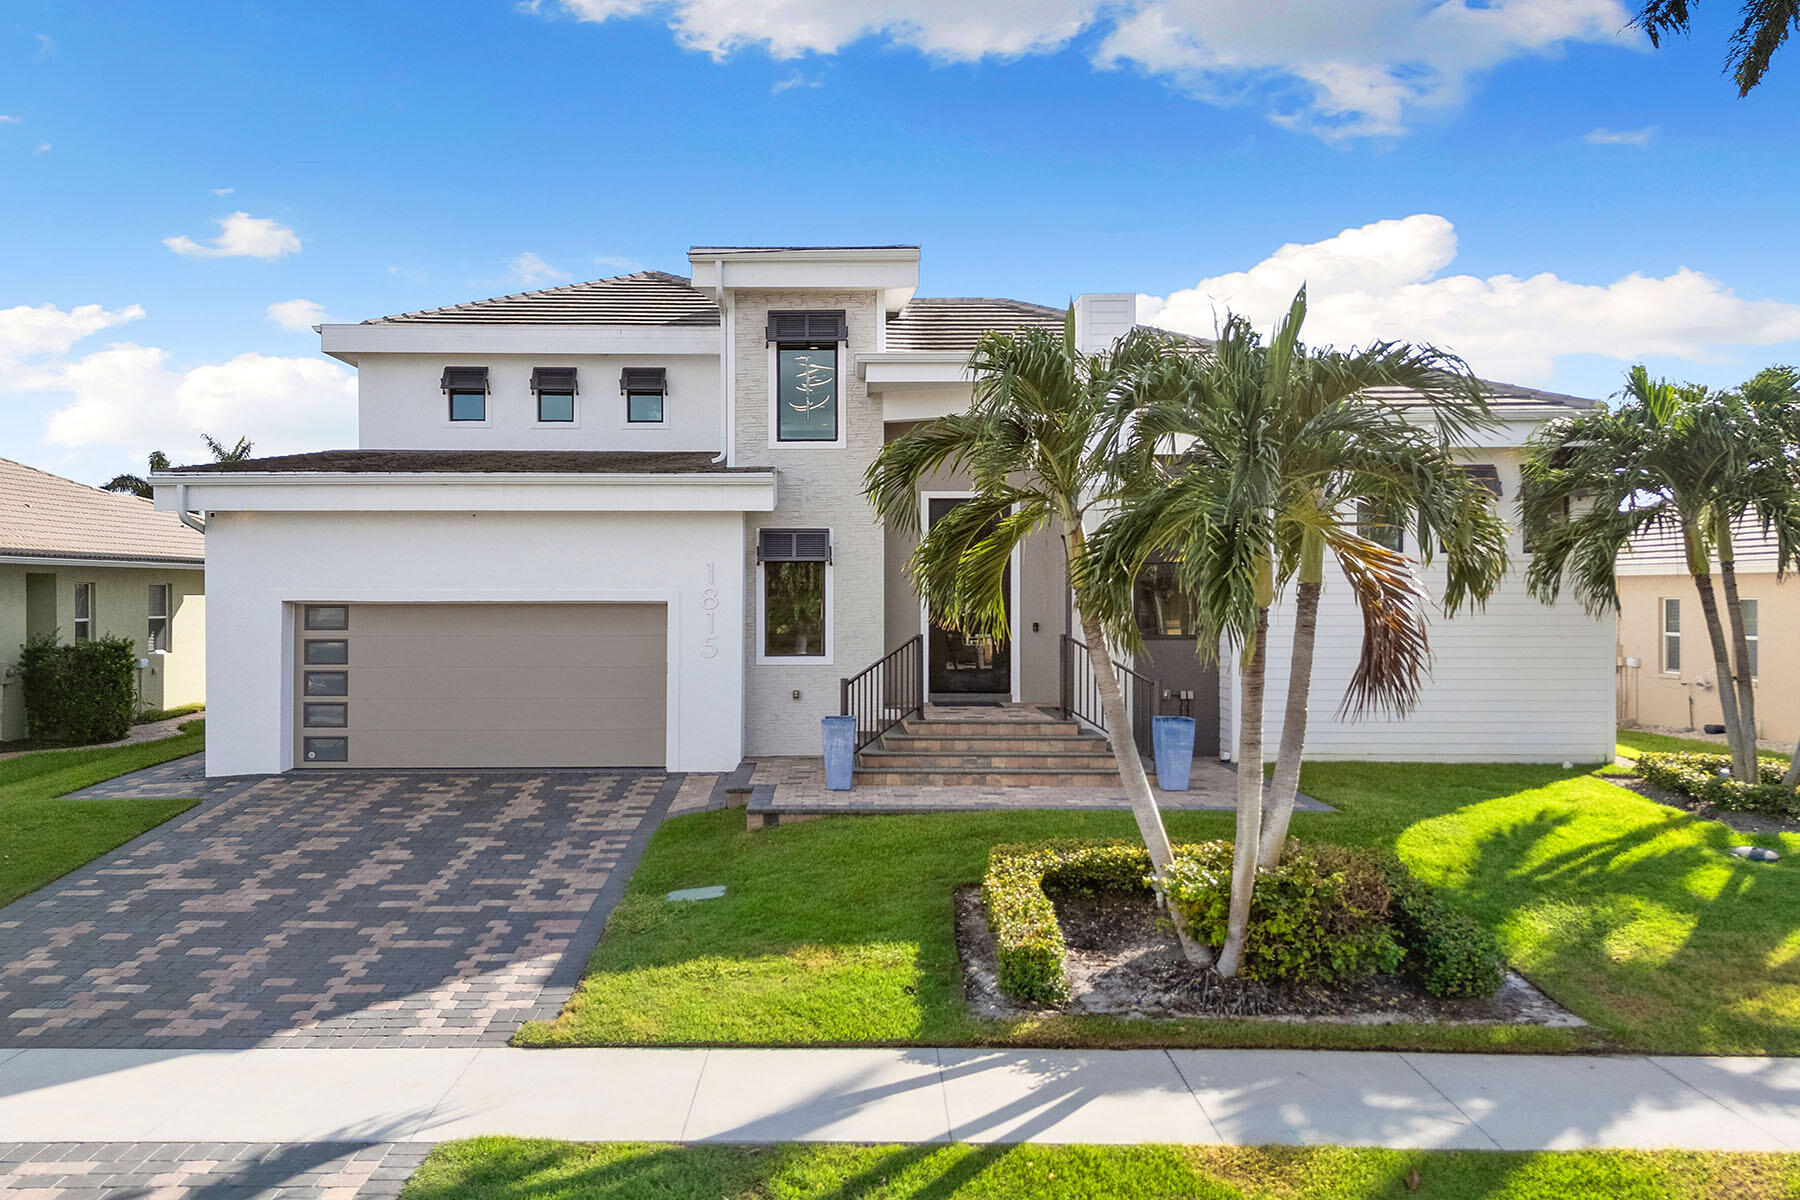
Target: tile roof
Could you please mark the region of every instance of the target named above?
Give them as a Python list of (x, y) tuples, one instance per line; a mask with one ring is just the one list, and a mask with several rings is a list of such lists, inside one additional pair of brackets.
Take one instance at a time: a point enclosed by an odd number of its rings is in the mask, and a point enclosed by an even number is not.
[(204, 537), (183, 525), (175, 513), (155, 511), (150, 501), (132, 495), (111, 493), (10, 460), (0, 458), (0, 557), (58, 558), (149, 561), (198, 566), (204, 562)]
[(1006, 333), (1025, 328), (1062, 329), (1066, 311), (1019, 300), (996, 298), (915, 298), (886, 322), (886, 348), (890, 350), (971, 350), (982, 334), (991, 331)]
[(400, 450), (362, 449), (325, 451), (171, 468), (173, 474), (307, 473), (332, 474), (402, 473), (649, 474), (708, 474), (761, 470), (747, 467), (728, 468), (708, 451), (688, 452), (486, 450)]
[(711, 295), (692, 287), (689, 278), (658, 271), (642, 272), (373, 319), (363, 324), (454, 323), (545, 324), (587, 324), (690, 327), (719, 325), (719, 310)]

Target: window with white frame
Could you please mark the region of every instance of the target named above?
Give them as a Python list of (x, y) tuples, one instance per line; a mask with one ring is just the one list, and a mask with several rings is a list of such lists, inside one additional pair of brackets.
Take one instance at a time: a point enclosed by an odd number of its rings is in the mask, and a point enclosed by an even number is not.
[(146, 649), (151, 652), (170, 650), (170, 584), (153, 584), (148, 586)]
[(96, 598), (96, 586), (89, 581), (74, 584), (73, 634), (76, 641), (84, 641), (93, 639)]
[(1758, 603), (1756, 599), (1742, 599), (1740, 603), (1744, 633), (1746, 638), (1748, 654), (1748, 666), (1752, 679), (1758, 678), (1759, 672)]
[(831, 561), (830, 532), (823, 529), (764, 529), (759, 534), (760, 607), (759, 652), (766, 659), (828, 659), (830, 652), (829, 576)]
[(1662, 602), (1662, 670), (1670, 674), (1679, 674), (1681, 667), (1681, 601), (1677, 598), (1664, 598)]

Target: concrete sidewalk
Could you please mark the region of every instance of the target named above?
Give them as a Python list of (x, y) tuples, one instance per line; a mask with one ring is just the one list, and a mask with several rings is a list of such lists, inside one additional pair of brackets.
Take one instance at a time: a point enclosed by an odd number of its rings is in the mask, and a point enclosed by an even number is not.
[(1485, 1149), (1664, 1148), (1780, 1150), (1800, 1149), (1800, 1061), (1781, 1059), (1575, 1057), (1215, 1050), (1069, 1052), (965, 1049), (609, 1049), (530, 1051), (507, 1048), (306, 1050), (279, 1048), (226, 1051), (0, 1049), (0, 1142), (430, 1142), (490, 1132), (585, 1140), (723, 1141), (1010, 1142), (1329, 1144)]

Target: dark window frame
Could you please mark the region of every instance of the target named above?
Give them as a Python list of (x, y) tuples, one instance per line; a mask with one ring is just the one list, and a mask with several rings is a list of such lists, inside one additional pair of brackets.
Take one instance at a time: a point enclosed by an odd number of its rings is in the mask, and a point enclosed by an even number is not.
[[(758, 658), (774, 661), (829, 660), (832, 654), (832, 563), (831, 530), (821, 528), (777, 528), (759, 530), (757, 547), (759, 624), (758, 635)], [(771, 649), (771, 585), (791, 574), (810, 574), (817, 569), (818, 647), (804, 652)]]
[[(831, 446), (843, 439), (844, 429), (840, 363), (842, 342), (800, 342), (785, 341), (775, 343), (774, 368), (772, 384), (775, 440), (780, 445), (816, 445)], [(784, 399), (781, 392), (781, 363), (783, 353), (791, 351), (806, 351), (819, 352), (828, 350), (832, 355), (831, 433), (830, 437), (790, 437), (783, 434), (781, 417), (784, 407)]]
[[(348, 702), (344, 700), (324, 700), (322, 701), (303, 701), (302, 728), (312, 729), (348, 729)], [(314, 720), (315, 710), (338, 710), (342, 719), (335, 722), (327, 720)]]

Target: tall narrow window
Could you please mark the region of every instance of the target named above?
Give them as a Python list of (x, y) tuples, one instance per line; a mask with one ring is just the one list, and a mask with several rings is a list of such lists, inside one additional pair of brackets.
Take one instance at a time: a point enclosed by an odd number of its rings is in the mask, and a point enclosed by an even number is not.
[(73, 634), (76, 641), (92, 640), (93, 636), (96, 600), (94, 583), (77, 583), (74, 585)]
[(575, 419), (575, 398), (577, 391), (577, 373), (574, 367), (552, 368), (539, 367), (533, 369), (531, 385), (537, 399), (538, 411), (537, 419), (541, 423), (573, 423)]
[(843, 310), (769, 312), (767, 338), (775, 347), (775, 421), (777, 442), (836, 442), (840, 435), (838, 356), (840, 344), (847, 341), (847, 321)]
[(762, 530), (759, 540), (758, 557), (761, 568), (762, 655), (766, 658), (828, 658), (830, 536), (827, 530), (809, 529), (805, 530)]
[(146, 647), (149, 652), (170, 650), (170, 615), (169, 610), (170, 586), (166, 584), (156, 584), (148, 586), (147, 624)]
[(441, 388), (448, 397), (449, 419), (454, 422), (484, 422), (487, 418), (487, 399), (489, 391), (488, 367), (446, 367), (441, 378)]
[(1754, 599), (1744, 599), (1740, 601), (1744, 631), (1747, 643), (1749, 672), (1752, 678), (1758, 678), (1759, 671), (1758, 602)]
[(1681, 601), (1676, 598), (1665, 598), (1662, 602), (1662, 668), (1665, 673), (1678, 674), (1681, 669)]

